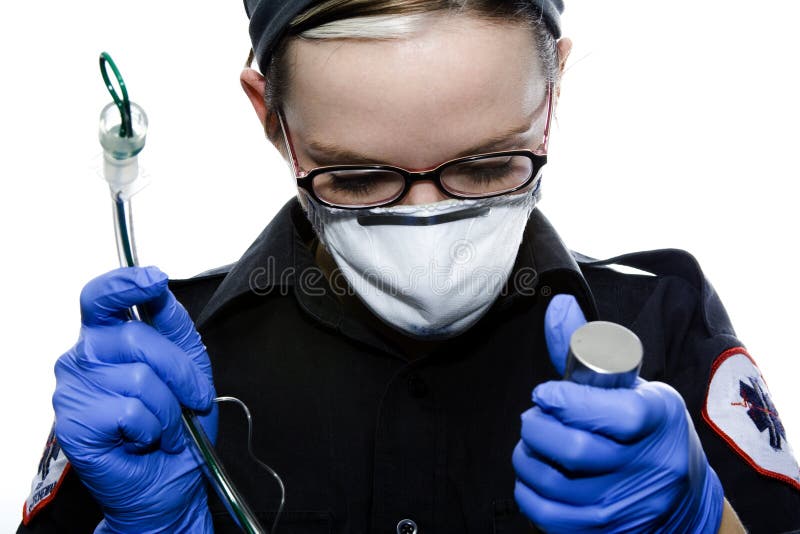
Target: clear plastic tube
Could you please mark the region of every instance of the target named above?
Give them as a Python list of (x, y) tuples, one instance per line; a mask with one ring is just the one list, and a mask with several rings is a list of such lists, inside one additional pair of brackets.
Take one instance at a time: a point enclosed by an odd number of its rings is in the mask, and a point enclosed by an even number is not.
[[(120, 265), (124, 267), (138, 266), (138, 260), (133, 233), (133, 219), (130, 198), (136, 190), (136, 182), (138, 175), (138, 155), (145, 145), (147, 129), (147, 116), (139, 106), (129, 102), (132, 130), (125, 136), (120, 135), (122, 121), (113, 102), (105, 107), (101, 114), (99, 138), (104, 150), (104, 176), (109, 185), (112, 196), (116, 242)], [(212, 444), (200, 423), (198, 416), (191, 410), (184, 408), (181, 416), (183, 425), (189, 434), (203, 463), (206, 476), (237, 525), (247, 534), (265, 534), (266, 530), (261, 527), (256, 517), (234, 485), (224, 468)], [(134, 307), (131, 311), (131, 318), (152, 324), (145, 307)]]

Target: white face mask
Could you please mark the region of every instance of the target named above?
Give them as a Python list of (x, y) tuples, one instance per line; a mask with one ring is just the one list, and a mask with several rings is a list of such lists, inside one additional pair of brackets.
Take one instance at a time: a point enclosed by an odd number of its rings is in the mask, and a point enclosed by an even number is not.
[(451, 199), (426, 205), (404, 205), (358, 210), (347, 210), (325, 207), (308, 198), (307, 209), (308, 215), (322, 242), (333, 257), (353, 291), (373, 313), (391, 326), (414, 338), (444, 338), (454, 336), (466, 330), (482, 317), (496, 299), (511, 273), (527, 220), (538, 198), (538, 186), (536, 192), (472, 200)]

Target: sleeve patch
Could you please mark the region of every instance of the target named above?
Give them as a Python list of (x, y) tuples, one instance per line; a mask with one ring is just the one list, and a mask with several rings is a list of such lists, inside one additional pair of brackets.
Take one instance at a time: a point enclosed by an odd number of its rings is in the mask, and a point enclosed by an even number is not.
[(65, 477), (70, 465), (55, 436), (53, 426), (49, 436), (39, 464), (37, 473), (31, 484), (31, 491), (24, 504), (23, 511), (23, 524), (27, 526), (33, 517), (53, 499)]
[(703, 413), (703, 417), (713, 430), (723, 439), (750, 465), (761, 474), (781, 480), (800, 490), (800, 468), (786, 439), (786, 434), (763, 377), (751, 357), (743, 347), (737, 347), (723, 352), (713, 364)]

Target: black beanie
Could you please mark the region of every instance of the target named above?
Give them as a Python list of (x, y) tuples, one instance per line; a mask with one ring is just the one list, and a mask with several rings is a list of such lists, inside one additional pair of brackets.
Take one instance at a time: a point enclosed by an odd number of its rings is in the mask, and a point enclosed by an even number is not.
[[(268, 58), (290, 23), (295, 17), (320, 0), (244, 0), (245, 10), (250, 20), (249, 31), (255, 56), (261, 69), (266, 69)], [(545, 25), (557, 40), (561, 35), (560, 24), (560, 15), (564, 9), (563, 0), (530, 0), (532, 4), (540, 9)]]

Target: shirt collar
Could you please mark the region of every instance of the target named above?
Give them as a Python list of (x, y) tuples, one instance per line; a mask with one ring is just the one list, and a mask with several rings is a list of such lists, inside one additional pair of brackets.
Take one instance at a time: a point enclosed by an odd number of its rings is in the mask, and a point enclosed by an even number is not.
[[(314, 233), (297, 199), (288, 201), (224, 278), (198, 317), (197, 326), (201, 328), (223, 309), (247, 295), (258, 296), (295, 293), (300, 305), (319, 321), (332, 327), (348, 330), (361, 330), (343, 315), (341, 305), (331, 292), (320, 268), (316, 266), (308, 245), (313, 239)], [(567, 249), (550, 223), (537, 207), (533, 212), (528, 222), (514, 267), (507, 285), (494, 307), (502, 309), (518, 299), (536, 295), (548, 297), (561, 292), (568, 292), (576, 296), (588, 320), (597, 319), (597, 308), (588, 286), (571, 252)]]

